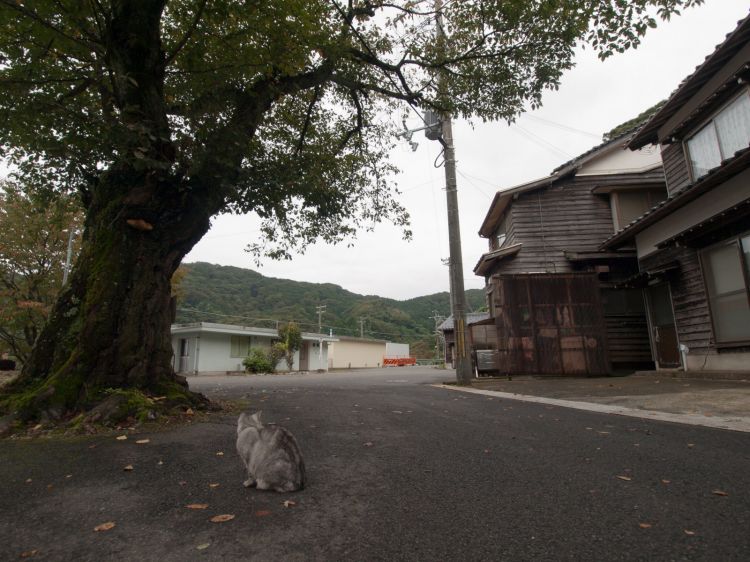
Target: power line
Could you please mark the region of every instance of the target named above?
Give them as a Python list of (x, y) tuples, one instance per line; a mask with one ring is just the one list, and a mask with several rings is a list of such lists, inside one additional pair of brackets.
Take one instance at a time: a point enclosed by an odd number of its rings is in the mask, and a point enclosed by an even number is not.
[(548, 125), (554, 127), (558, 129), (580, 134), (592, 137), (601, 140), (602, 135), (593, 133), (565, 125), (551, 120), (534, 115), (530, 114), (525, 114), (522, 116)]
[(517, 124), (513, 124), (510, 128), (516, 130), (536, 144), (553, 152), (560, 156), (568, 159), (572, 158), (572, 156), (545, 140)]
[(473, 187), (483, 195), (489, 199), (492, 199), (493, 196), (489, 195), (478, 186), (471, 181), (471, 179), (459, 170), (457, 170), (457, 173), (462, 177)]

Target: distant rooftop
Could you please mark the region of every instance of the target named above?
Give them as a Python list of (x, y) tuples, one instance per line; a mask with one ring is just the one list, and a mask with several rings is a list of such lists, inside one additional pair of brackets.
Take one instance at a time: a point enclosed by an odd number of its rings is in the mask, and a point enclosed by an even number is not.
[[(490, 314), (487, 312), (475, 312), (471, 313), (466, 313), (466, 319), (467, 325), (482, 321), (490, 318)], [(445, 331), (450, 331), (454, 329), (453, 315), (451, 315), (442, 323), (438, 326), (438, 330)]]

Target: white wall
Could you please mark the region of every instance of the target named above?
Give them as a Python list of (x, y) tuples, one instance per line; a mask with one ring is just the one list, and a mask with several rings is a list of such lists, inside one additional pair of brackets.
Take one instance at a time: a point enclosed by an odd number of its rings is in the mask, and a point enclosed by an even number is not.
[(687, 371), (734, 371), (747, 372), (750, 364), (750, 353), (735, 352), (737, 353), (726, 353), (705, 355), (688, 353), (687, 358)]
[(389, 342), (386, 342), (386, 347), (385, 356), (391, 358), (401, 358), (410, 357), (410, 351), (409, 344)]
[[(189, 356), (185, 373), (189, 374), (197, 372), (233, 372), (244, 371), (243, 361), (245, 357), (231, 357), (231, 334), (203, 332), (198, 336), (194, 333), (184, 333), (172, 335), (173, 359), (173, 368), (178, 372), (180, 368), (180, 339), (187, 339)], [(328, 343), (323, 341), (322, 360), (319, 356), (317, 342), (305, 340), (303, 344), (309, 347), (309, 370), (327, 370), (328, 364)], [(270, 349), (271, 339), (253, 334), (251, 348)], [(282, 358), (277, 365), (276, 370), (283, 372), (288, 371), (286, 360)], [(294, 355), (292, 371), (299, 370), (299, 350)]]
[(370, 341), (362, 341), (342, 340), (331, 344), (329, 356), (330, 360), (329, 365), (333, 368), (371, 368), (381, 366), (385, 355), (386, 347), (386, 342)]
[(623, 147), (616, 147), (610, 151), (584, 164), (576, 175), (578, 176), (636, 172), (645, 171), (654, 167), (662, 165), (661, 154), (655, 145), (650, 145), (638, 150), (633, 151)]

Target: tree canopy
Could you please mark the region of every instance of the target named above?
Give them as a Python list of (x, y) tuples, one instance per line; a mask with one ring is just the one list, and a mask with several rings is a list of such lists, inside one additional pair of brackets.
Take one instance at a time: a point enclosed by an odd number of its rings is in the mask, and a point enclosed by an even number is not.
[(0, 351), (7, 351), (22, 362), (26, 360), (36, 339), (44, 324), (61, 288), (69, 241), (73, 243), (71, 252), (74, 256), (79, 239), (75, 234), (81, 224), (82, 213), (73, 198), (56, 198), (51, 201), (43, 200), (25, 195), (19, 185), (7, 181), (0, 183), (0, 296)]
[(384, 219), (402, 226), (408, 237), (408, 215), (392, 186), (395, 170), (387, 159), (401, 111), (430, 109), (462, 117), (512, 119), (526, 108), (540, 105), (544, 90), (558, 86), (562, 73), (573, 65), (575, 46), (592, 45), (602, 58), (635, 46), (648, 29), (698, 0), (444, 0), (441, 10), (447, 40), (435, 42), (436, 11), (431, 1), (419, 0), (0, 0), (0, 155), (10, 161), (24, 181), (48, 194), (77, 193), (86, 213), (81, 249), (75, 268), (11, 393), (17, 394), (10, 403), (30, 419), (45, 411), (50, 419), (93, 406), (108, 387), (130, 387), (184, 397), (194, 406), (203, 403), (174, 376), (170, 340), (170, 279), (184, 256), (207, 231), (217, 213), (254, 211), (261, 217), (263, 237), (250, 245), (254, 251), (281, 258), (315, 240), (339, 241)]
[[(162, 169), (181, 176), (185, 190), (207, 191), (212, 213), (257, 211), (265, 221), (266, 238), (278, 243), (272, 252), (276, 257), (319, 237), (334, 241), (384, 216), (404, 225), (407, 215), (393, 198), (386, 182), (393, 171), (385, 158), (394, 138), (391, 121), (382, 117), (403, 102), (416, 107), (432, 107), (459, 116), (510, 120), (528, 106), (539, 106), (544, 89), (557, 87), (562, 72), (573, 65), (573, 47), (588, 42), (604, 57), (637, 45), (649, 26), (700, 0), (518, 0), (446, 1), (442, 10), (449, 39), (439, 51), (433, 37), (435, 15), (431, 1), (307, 0), (234, 1), (224, 0), (140, 0), (136, 1), (2, 0), (0, 110), (5, 126), (0, 134), (4, 154), (29, 174), (40, 175), (60, 189), (80, 188), (86, 200), (92, 179), (123, 158), (135, 167)], [(438, 70), (448, 83), (444, 93), (438, 87)]]

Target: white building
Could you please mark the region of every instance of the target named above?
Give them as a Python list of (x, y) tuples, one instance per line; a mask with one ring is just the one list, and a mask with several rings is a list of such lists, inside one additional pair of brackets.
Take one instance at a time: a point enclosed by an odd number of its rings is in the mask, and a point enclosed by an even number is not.
[(329, 368), (334, 369), (369, 368), (375, 368), (383, 366), (383, 361), (385, 357), (396, 358), (409, 357), (409, 344), (394, 343), (383, 340), (343, 336), (339, 336), (336, 340), (330, 344), (329, 353)]
[[(173, 324), (171, 328), (173, 355), (173, 367), (176, 372), (187, 374), (240, 372), (244, 371), (243, 361), (254, 347), (269, 351), (273, 341), (278, 339), (278, 333), (276, 329), (199, 322), (201, 323)], [(328, 347), (339, 339), (325, 334), (302, 333), (303, 345), (294, 355), (293, 371), (307, 371), (328, 370)], [(278, 371), (288, 371), (286, 361), (282, 359), (277, 366)]]

